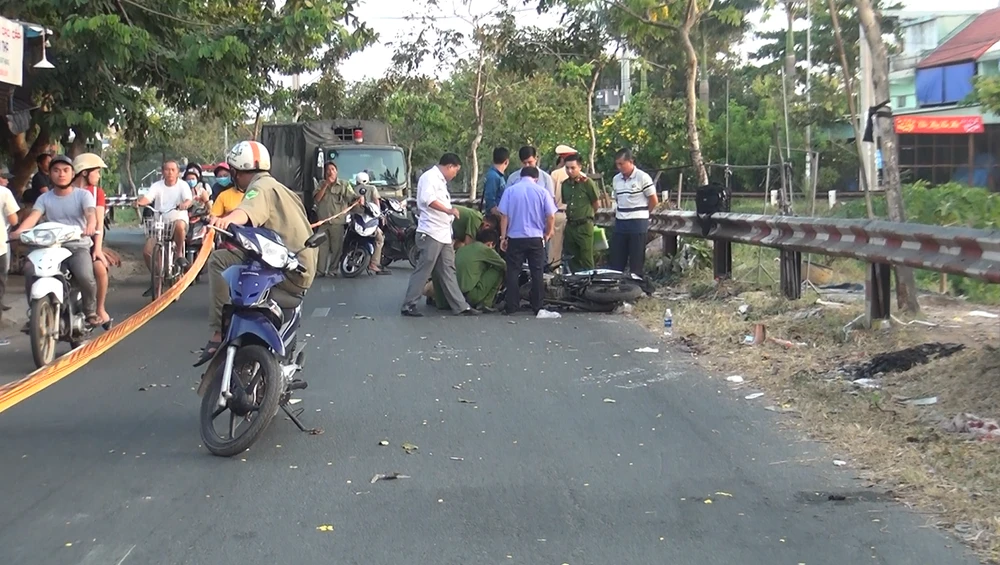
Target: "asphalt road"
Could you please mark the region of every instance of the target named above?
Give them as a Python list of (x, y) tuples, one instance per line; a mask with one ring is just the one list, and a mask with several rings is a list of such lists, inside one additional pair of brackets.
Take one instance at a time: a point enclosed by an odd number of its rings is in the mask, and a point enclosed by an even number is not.
[[(213, 458), (199, 443), (193, 352), (205, 342), (206, 286), (195, 286), (161, 316), (73, 376), (0, 415), (0, 562), (5, 565), (196, 564), (296, 563), (464, 565), (486, 563), (626, 565), (923, 564), (975, 563), (957, 542), (923, 525), (923, 520), (854, 481), (850, 467), (834, 467), (835, 453), (777, 430), (778, 415), (763, 410), (767, 400), (747, 401), (718, 378), (710, 379), (638, 326), (619, 316), (568, 315), (558, 321), (495, 316), (402, 318), (397, 314), (408, 271), (399, 268), (394, 276), (318, 282), (306, 300), (304, 329), (311, 347), (305, 374), (311, 388), (301, 393), (307, 424), (324, 428), (326, 434), (310, 437), (279, 418), (248, 453), (232, 459)], [(369, 483), (374, 474), (396, 471), (411, 478)], [(644, 346), (661, 347), (661, 354), (634, 352)], [(413, 455), (401, 448), (404, 441), (420, 446)]]

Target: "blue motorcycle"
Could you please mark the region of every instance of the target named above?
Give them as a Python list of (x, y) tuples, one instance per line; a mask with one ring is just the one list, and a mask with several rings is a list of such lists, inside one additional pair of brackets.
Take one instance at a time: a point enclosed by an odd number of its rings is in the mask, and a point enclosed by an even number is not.
[[(225, 269), (223, 276), (230, 290), (230, 303), (223, 308), (222, 344), (211, 358), (199, 362), (196, 366), (209, 362), (198, 391), (202, 398), (200, 414), (201, 436), (205, 446), (213, 455), (231, 457), (248, 449), (268, 426), (279, 410), (283, 410), (301, 431), (314, 434), (323, 433), (317, 429), (306, 429), (298, 418), (301, 411), (294, 413), (288, 409), (293, 391), (307, 388), (307, 382), (292, 377), (303, 367), (304, 349), (296, 344), (304, 293), (295, 295), (277, 287), (289, 272), (305, 272), (295, 253), (290, 252), (278, 234), (268, 229), (232, 225), (229, 232), (217, 229), (234, 246), (244, 254), (244, 262)], [(314, 233), (305, 243), (305, 248), (315, 248), (327, 241), (326, 231)], [(216, 428), (216, 421), (228, 411), (230, 416), (222, 431)]]

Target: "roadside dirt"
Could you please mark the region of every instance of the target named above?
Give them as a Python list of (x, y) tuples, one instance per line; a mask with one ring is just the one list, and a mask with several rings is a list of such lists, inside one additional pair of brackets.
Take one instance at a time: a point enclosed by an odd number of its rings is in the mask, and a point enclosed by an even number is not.
[(758, 391), (765, 395), (750, 401), (782, 415), (781, 426), (830, 444), (832, 451), (858, 470), (859, 476), (927, 516), (928, 524), (949, 530), (989, 560), (1000, 560), (1000, 419), (1000, 308), (979, 306), (941, 296), (922, 297), (922, 311), (918, 318), (896, 318), (874, 329), (862, 329), (863, 292), (810, 292), (794, 303), (776, 297), (772, 291), (754, 292), (735, 282), (720, 286), (694, 285), (690, 293), (665, 293), (637, 303), (633, 311), (641, 321), (662, 332), (663, 310), (669, 305), (673, 314), (673, 339), (716, 378), (732, 377), (728, 385), (749, 394)]

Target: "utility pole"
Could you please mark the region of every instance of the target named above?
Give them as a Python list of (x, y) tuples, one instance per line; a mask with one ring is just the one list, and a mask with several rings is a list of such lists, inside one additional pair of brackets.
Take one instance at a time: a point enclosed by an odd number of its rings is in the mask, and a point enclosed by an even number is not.
[(621, 69), (620, 77), (621, 89), (621, 102), (624, 106), (630, 100), (632, 87), (631, 86), (631, 56), (629, 52), (625, 51), (621, 59), (620, 69)]
[[(867, 127), (868, 109), (875, 105), (874, 96), (874, 86), (872, 74), (872, 54), (866, 38), (864, 29), (859, 27), (859, 39), (860, 55), (859, 59), (860, 73), (859, 101), (858, 108), (859, 131), (863, 133)], [(861, 166), (864, 172), (864, 177), (859, 180), (859, 187), (867, 179), (869, 186), (869, 190), (873, 191), (878, 188), (877, 175), (875, 164), (875, 155), (876, 145), (872, 143), (862, 143), (863, 150)]]

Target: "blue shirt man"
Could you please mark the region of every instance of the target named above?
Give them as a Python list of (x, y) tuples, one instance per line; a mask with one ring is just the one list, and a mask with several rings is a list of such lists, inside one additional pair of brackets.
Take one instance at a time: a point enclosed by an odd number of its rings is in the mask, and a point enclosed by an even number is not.
[(519, 277), (524, 261), (527, 260), (531, 279), (530, 303), (535, 315), (542, 309), (544, 294), (544, 281), (543, 276), (546, 260), (545, 244), (552, 237), (557, 207), (553, 198), (538, 181), (539, 171), (534, 167), (523, 167), (521, 171), (521, 180), (505, 190), (498, 207), (501, 214), (501, 250), (506, 253), (507, 270), (506, 275), (505, 314), (514, 314), (520, 306)]
[(496, 208), (499, 204), (506, 185), (506, 181), (504, 174), (509, 164), (510, 151), (506, 148), (501, 146), (494, 149), (493, 154), (493, 165), (486, 171), (483, 195), (483, 203), (482, 212), (488, 215), (494, 213)]

